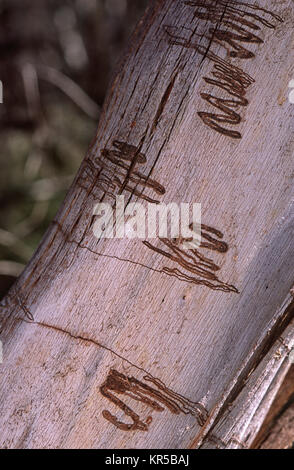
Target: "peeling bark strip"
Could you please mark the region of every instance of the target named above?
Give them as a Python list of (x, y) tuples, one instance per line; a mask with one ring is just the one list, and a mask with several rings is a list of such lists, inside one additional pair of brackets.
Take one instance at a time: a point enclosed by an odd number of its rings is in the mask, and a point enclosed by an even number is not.
[(146, 382), (150, 382), (157, 387), (157, 389), (133, 377), (128, 377), (118, 371), (111, 369), (105, 381), (100, 388), (101, 394), (121, 409), (125, 415), (131, 418), (133, 424), (128, 424), (119, 420), (107, 410), (102, 410), (103, 417), (120, 429), (124, 431), (133, 431), (138, 430), (147, 432), (152, 421), (152, 417), (148, 416), (145, 421), (141, 420), (139, 415), (136, 413), (113, 393), (127, 396), (136, 401), (143, 403), (153, 410), (159, 412), (164, 411), (165, 407), (173, 414), (189, 414), (196, 417), (199, 425), (203, 426), (208, 418), (208, 412), (201, 403), (193, 402), (179, 394), (167, 388), (160, 380), (148, 375), (143, 377)]
[[(159, 195), (165, 194), (165, 189), (161, 184), (138, 171), (135, 171), (136, 166), (145, 164), (147, 160), (145, 155), (140, 152), (140, 148), (114, 139), (112, 145), (115, 149), (109, 149), (105, 148), (101, 150), (100, 157), (95, 158), (95, 165), (88, 157), (84, 162), (84, 168), (78, 184), (87, 191), (92, 191), (95, 187), (100, 189), (113, 199), (115, 200), (115, 196), (122, 193), (125, 190), (150, 203), (158, 203), (160, 202), (142, 193), (137, 187), (149, 188)], [(133, 182), (133, 186), (129, 185)]]
[[(167, 250), (157, 247), (146, 241), (142, 242), (146, 247), (177, 263), (186, 270), (191, 273), (198, 276), (197, 278), (186, 274), (177, 268), (162, 267), (162, 271), (167, 274), (175, 277), (180, 280), (200, 285), (204, 285), (214, 290), (220, 290), (226, 292), (232, 292), (239, 293), (238, 289), (232, 285), (221, 281), (215, 273), (221, 269), (212, 260), (200, 253), (199, 249), (184, 250), (179, 245), (186, 240), (175, 239), (171, 240), (163, 238), (158, 238)], [(201, 238), (208, 241), (201, 242), (200, 248), (203, 248), (225, 254), (228, 250), (228, 245), (224, 242), (216, 239), (209, 234), (215, 234), (219, 238), (223, 238), (223, 235), (220, 231), (203, 224), (201, 226)]]
[[(192, 40), (193, 32), (190, 38), (175, 35), (174, 28), (166, 27), (165, 29), (169, 37), (170, 44), (177, 44), (187, 48), (193, 48), (214, 62), (214, 67), (211, 73), (212, 77), (204, 77), (205, 82), (222, 89), (235, 98), (231, 99), (217, 97), (209, 93), (201, 93), (201, 97), (214, 107), (220, 110), (221, 114), (202, 112), (197, 113), (204, 123), (217, 132), (235, 139), (240, 139), (243, 135), (238, 131), (226, 128), (219, 124), (238, 125), (241, 121), (241, 116), (235, 109), (249, 104), (245, 96), (247, 88), (255, 81), (241, 69), (231, 64), (209, 51), (211, 44), (215, 43), (225, 48), (230, 58), (249, 59), (256, 57), (254, 53), (239, 43), (260, 44), (264, 42), (260, 37), (245, 28), (261, 31), (261, 27), (255, 23), (260, 23), (266, 27), (272, 29), (276, 28), (274, 21), (283, 22), (281, 17), (263, 8), (245, 3), (231, 0), (200, 0), (183, 2), (188, 6), (195, 7), (194, 17), (205, 21), (209, 21), (216, 26), (209, 29), (210, 36), (205, 38), (210, 42), (207, 49)], [(244, 11), (240, 6), (245, 7)]]

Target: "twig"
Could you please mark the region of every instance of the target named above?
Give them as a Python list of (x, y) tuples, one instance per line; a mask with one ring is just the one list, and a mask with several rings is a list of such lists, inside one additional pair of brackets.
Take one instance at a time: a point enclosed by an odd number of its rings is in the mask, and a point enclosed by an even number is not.
[(48, 82), (49, 82), (57, 87), (67, 95), (87, 114), (93, 119), (98, 119), (101, 109), (74, 81), (59, 71), (51, 67), (45, 66), (37, 66), (36, 68), (39, 78)]

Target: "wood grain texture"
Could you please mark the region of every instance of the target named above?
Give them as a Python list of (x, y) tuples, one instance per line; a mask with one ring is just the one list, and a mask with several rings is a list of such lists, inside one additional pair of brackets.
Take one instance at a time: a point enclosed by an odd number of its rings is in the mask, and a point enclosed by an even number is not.
[[(95, 139), (63, 204), (36, 253), (17, 283), (2, 303), (0, 314), (4, 361), (0, 368), (0, 448), (181, 448), (205, 446), (211, 430), (227, 447), (235, 436), (227, 409), (228, 400), (234, 396), (233, 422), (239, 424), (237, 440), (242, 439), (241, 423), (246, 427), (250, 420), (241, 421), (240, 410), (247, 400), (239, 394), (240, 386), (253, 368), (260, 376), (264, 358), (262, 351), (266, 346), (272, 362), (277, 331), (280, 336), (290, 323), (289, 293), (294, 281), (293, 266), (293, 139), (294, 107), (288, 100), (288, 85), (293, 76), (293, 1), (260, 1), (260, 6), (278, 14), (284, 21), (275, 21), (275, 29), (259, 23), (258, 35), (264, 42), (245, 45), (255, 55), (249, 59), (228, 57), (225, 48), (207, 38), (214, 23), (193, 15), (200, 8), (179, 0), (153, 1), (132, 37), (129, 48), (109, 89)], [(141, 240), (97, 240), (93, 235), (93, 207), (97, 201), (112, 201), (111, 195), (120, 193), (118, 186), (109, 191), (100, 168), (103, 149), (111, 150), (116, 140), (137, 147), (148, 159), (140, 168), (141, 173), (164, 186), (161, 202), (201, 202), (203, 223), (221, 230), (229, 247), (228, 253), (208, 253), (220, 267), (220, 280), (237, 288), (239, 293), (218, 291), (168, 275), (176, 264), (144, 246)], [(242, 121), (231, 126), (243, 135), (241, 139), (221, 134), (205, 124), (197, 112), (214, 112), (200, 93), (216, 93), (221, 99), (227, 92), (206, 82), (203, 77), (210, 77), (215, 63), (207, 54), (213, 52), (254, 79), (246, 91), (248, 105), (238, 107)], [(122, 387), (130, 387), (138, 382), (152, 385), (153, 392), (142, 392), (145, 398), (154, 397), (154, 389), (169, 397), (173, 396), (180, 410), (174, 412), (161, 400), (162, 411), (122, 393), (117, 395), (147, 426), (148, 430), (123, 431), (105, 418), (105, 409), (122, 422), (132, 424), (131, 416), (100, 392), (112, 368), (127, 378)], [(186, 35), (189, 30), (205, 50), (171, 43), (168, 31)], [(209, 412), (204, 427), (199, 424), (191, 402), (200, 404)], [(256, 2), (235, 2), (241, 10), (258, 13), (250, 8)], [(152, 188), (138, 185), (139, 192), (152, 198), (156, 194)], [(141, 199), (124, 185), (123, 192), (132, 202)], [(270, 382), (281, 369), (277, 367), (265, 378)], [(219, 2), (224, 17), (228, 2)]]
[[(275, 397), (280, 389), (283, 385), (283, 381), (291, 366), (291, 362), (289, 359), (289, 353), (294, 347), (294, 321), (283, 331), (283, 325), (280, 329), (284, 332), (280, 335), (276, 330), (276, 340), (268, 352), (265, 348), (259, 356), (259, 362), (239, 384), (239, 389), (232, 400), (228, 401), (224, 409), (220, 418), (208, 434), (202, 446), (204, 448), (229, 448), (233, 449), (242, 448), (247, 449), (251, 448), (257, 435), (261, 425), (266, 418)], [(290, 307), (290, 315), (293, 316), (293, 305), (287, 306), (288, 301), (283, 305), (285, 313)]]
[(294, 407), (294, 364), (292, 364), (270, 407), (265, 419), (259, 432), (251, 446), (251, 448), (273, 448), (277, 449), (288, 448), (293, 448), (294, 442), (294, 420), (292, 418)]

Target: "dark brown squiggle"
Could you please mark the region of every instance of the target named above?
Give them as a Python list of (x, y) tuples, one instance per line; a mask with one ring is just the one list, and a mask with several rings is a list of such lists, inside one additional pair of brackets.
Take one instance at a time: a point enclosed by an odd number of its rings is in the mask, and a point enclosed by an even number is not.
[(160, 242), (164, 245), (163, 248), (156, 247), (146, 240), (142, 243), (150, 249), (175, 262), (187, 271), (199, 277), (192, 276), (183, 272), (177, 268), (164, 267), (162, 271), (181, 280), (199, 285), (204, 285), (214, 290), (220, 290), (226, 292), (239, 292), (235, 286), (224, 282), (219, 279), (216, 273), (220, 268), (209, 258), (203, 255), (199, 250), (203, 248), (225, 254), (228, 250), (228, 246), (224, 241), (218, 240), (211, 235), (212, 234), (219, 238), (223, 238), (223, 234), (219, 231), (202, 223), (201, 228), (201, 233), (202, 241), (199, 249), (193, 249), (185, 250), (180, 247), (181, 243), (189, 240), (159, 238)]
[(239, 68), (229, 63), (212, 52), (207, 52), (205, 48), (201, 46), (195, 41), (177, 35), (174, 28), (166, 27), (166, 31), (169, 36), (169, 43), (176, 45), (180, 45), (187, 48), (191, 48), (196, 50), (209, 59), (215, 64), (212, 73), (213, 78), (204, 76), (204, 80), (208, 83), (216, 86), (229, 93), (234, 99), (219, 98), (208, 93), (201, 93), (201, 97), (215, 107), (223, 112), (220, 114), (205, 112), (198, 112), (198, 114), (205, 124), (214, 130), (222, 134), (230, 137), (239, 139), (242, 137), (240, 132), (223, 127), (220, 123), (232, 124), (235, 125), (241, 123), (241, 117), (239, 113), (234, 110), (240, 106), (247, 106), (249, 101), (245, 98), (246, 90), (255, 80)]
[(119, 420), (107, 410), (103, 410), (102, 415), (106, 419), (120, 429), (124, 431), (133, 431), (137, 430), (144, 431), (148, 431), (150, 423), (152, 422), (152, 417), (148, 416), (145, 421), (141, 420), (139, 415), (136, 413), (114, 394), (124, 395), (129, 397), (136, 401), (143, 403), (153, 410), (161, 412), (166, 407), (171, 413), (176, 414), (184, 413), (195, 416), (199, 424), (203, 427), (208, 417), (207, 411), (201, 403), (194, 402), (167, 388), (162, 381), (151, 376), (147, 375), (142, 378), (147, 382), (151, 382), (156, 388), (153, 387), (133, 377), (129, 377), (111, 368), (105, 382), (100, 387), (101, 394), (121, 409), (125, 415), (131, 418), (132, 423), (128, 424)]
[[(85, 159), (82, 175), (80, 176), (79, 183), (84, 189), (91, 190), (95, 187), (100, 189), (113, 199), (115, 199), (115, 193), (120, 194), (125, 190), (151, 203), (158, 203), (159, 201), (144, 194), (139, 188), (149, 188), (159, 195), (165, 194), (165, 189), (161, 184), (138, 171), (135, 171), (136, 166), (145, 164), (147, 160), (145, 155), (136, 147), (127, 143), (114, 140), (112, 144), (114, 148), (110, 149), (105, 148), (101, 150), (101, 154), (94, 162), (89, 159)], [(90, 188), (86, 186), (90, 184)]]
[[(194, 49), (214, 63), (214, 67), (211, 73), (212, 77), (204, 77), (205, 82), (215, 86), (223, 90), (234, 98), (221, 98), (208, 93), (201, 93), (201, 97), (215, 108), (219, 109), (221, 113), (198, 112), (199, 116), (206, 125), (217, 132), (235, 139), (240, 139), (242, 136), (240, 132), (235, 130), (225, 128), (222, 124), (238, 125), (241, 121), (241, 115), (237, 110), (239, 106), (248, 106), (248, 101), (245, 96), (247, 88), (255, 81), (241, 69), (235, 66), (213, 53), (210, 49), (212, 43), (217, 43), (229, 50), (229, 57), (234, 58), (249, 59), (255, 57), (255, 54), (238, 43), (263, 43), (263, 39), (244, 28), (249, 28), (257, 31), (261, 29), (257, 22), (269, 28), (276, 28), (274, 21), (282, 22), (283, 20), (277, 15), (265, 9), (244, 3), (230, 0), (221, 0), (217, 1), (207, 0), (185, 1), (186, 5), (195, 7), (194, 17), (210, 22), (216, 26), (209, 29), (210, 36), (206, 37), (209, 43), (208, 49), (202, 46), (194, 39), (185, 37), (178, 33), (179, 29), (171, 27), (164, 27), (168, 35), (170, 44), (180, 45), (184, 47)], [(269, 19), (263, 18), (261, 14), (268, 15)], [(247, 7), (249, 10), (242, 10), (242, 6)]]
[(204, 77), (205, 82), (215, 86), (224, 90), (234, 97), (234, 99), (219, 98), (208, 93), (201, 92), (202, 98), (216, 108), (223, 112), (220, 114), (205, 112), (198, 112), (198, 114), (205, 124), (216, 131), (232, 138), (240, 139), (242, 136), (240, 132), (235, 130), (225, 128), (219, 123), (223, 123), (235, 125), (241, 123), (241, 116), (235, 109), (241, 106), (247, 106), (249, 103), (245, 96), (247, 88), (255, 81), (251, 77), (236, 67), (231, 66), (225, 61), (211, 54), (211, 58), (215, 63), (213, 71), (211, 73), (214, 78)]
[[(266, 9), (246, 3), (232, 0), (196, 0), (194, 1), (185, 1), (185, 4), (190, 6), (195, 7), (194, 17), (216, 24), (218, 28), (210, 28), (209, 32), (211, 35), (210, 40), (224, 46), (228, 44), (231, 49), (229, 53), (230, 57), (245, 59), (249, 59), (255, 57), (254, 53), (238, 43), (253, 43), (260, 44), (264, 42), (261, 38), (244, 28), (246, 27), (258, 31), (262, 30), (256, 22), (273, 29), (276, 27), (275, 22), (283, 22), (282, 18)], [(263, 18), (260, 14), (267, 15), (270, 19)], [(245, 9), (240, 8), (245, 6)]]

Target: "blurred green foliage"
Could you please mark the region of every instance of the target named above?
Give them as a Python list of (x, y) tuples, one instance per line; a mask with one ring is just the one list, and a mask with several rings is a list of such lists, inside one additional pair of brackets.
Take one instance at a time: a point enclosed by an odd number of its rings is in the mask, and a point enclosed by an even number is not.
[(33, 253), (47, 227), (58, 209), (75, 174), (87, 147), (95, 132), (96, 122), (77, 110), (73, 104), (64, 101), (61, 106), (59, 102), (46, 105), (47, 125), (41, 127), (33, 134), (19, 130), (10, 130), (0, 136), (0, 145), (2, 157), (0, 161), (0, 183), (1, 191), (0, 204), (1, 208), (0, 253), (0, 259), (14, 261), (21, 264), (26, 263)]
[(111, 73), (133, 28), (147, 5), (146, 0), (3, 0), (0, 4), (0, 77), (4, 91), (4, 103), (0, 107), (0, 275), (18, 275), (34, 252), (41, 238), (64, 198), (96, 129), (99, 113), (106, 91)]

